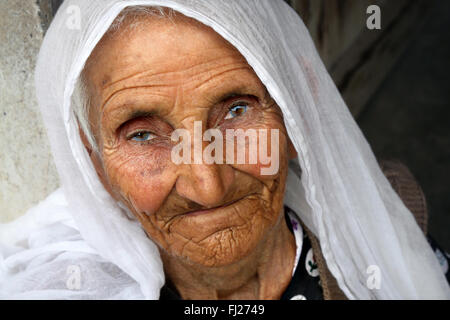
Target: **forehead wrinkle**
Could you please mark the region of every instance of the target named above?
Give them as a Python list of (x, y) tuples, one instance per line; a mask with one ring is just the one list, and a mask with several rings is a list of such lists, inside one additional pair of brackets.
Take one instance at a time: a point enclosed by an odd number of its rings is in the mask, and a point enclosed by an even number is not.
[(207, 84), (212, 80), (225, 75), (226, 74), (240, 70), (250, 69), (251, 68), (247, 65), (242, 66), (243, 65), (239, 64), (241, 66), (234, 67), (232, 67), (229, 69), (218, 72), (212, 75), (206, 79), (204, 80), (199, 84), (193, 87), (193, 89), (200, 89), (205, 85)]
[(252, 69), (250, 67), (246, 68), (238, 68), (228, 71), (232, 73), (230, 77), (228, 72), (222, 72), (219, 76), (213, 77), (202, 83), (195, 88), (201, 92), (203, 86), (210, 85), (212, 89), (205, 94), (206, 99), (209, 103), (216, 104), (230, 97), (230, 95), (254, 95), (260, 98), (264, 98), (264, 87), (257, 76), (254, 74)]
[[(175, 74), (186, 73), (186, 72), (195, 68), (204, 68), (204, 65), (212, 62), (207, 62), (195, 65), (187, 68), (187, 69), (171, 71), (161, 73), (157, 73), (147, 76), (148, 73), (153, 72), (150, 70), (136, 73), (115, 81), (112, 83), (104, 87), (105, 89), (110, 88), (112, 92), (107, 96), (101, 106), (102, 111), (109, 100), (111, 100), (114, 95), (126, 89), (146, 87), (148, 88), (155, 87), (165, 87), (178, 85), (187, 83), (184, 77), (179, 77), (175, 76), (174, 78), (179, 80), (168, 80), (160, 79), (169, 77)], [(239, 67), (233, 67), (224, 71), (215, 72), (211, 75), (212, 68), (207, 68), (188, 81), (189, 82), (197, 81), (204, 74), (210, 77), (203, 82), (205, 82), (226, 72), (235, 70), (248, 68), (248, 66), (243, 66)], [(134, 81), (132, 86), (127, 86), (114, 90), (113, 86), (125, 81), (134, 79), (138, 77), (138, 81)], [(228, 68), (233, 65), (239, 65), (242, 63), (237, 63), (233, 64), (228, 64), (222, 65), (222, 68)], [(149, 84), (152, 82), (152, 78), (156, 78), (153, 84)], [(142, 85), (138, 82), (145, 82)], [(216, 66), (213, 70), (217, 70)]]
[(100, 107), (100, 112), (103, 114), (106, 110), (107, 112), (107, 104), (112, 100), (118, 95), (123, 92), (127, 90), (139, 89), (143, 88), (147, 88), (164, 87), (163, 85), (143, 85), (141, 86), (135, 86), (125, 87), (117, 90), (109, 95), (105, 101)]
[[(218, 58), (213, 58), (205, 61), (201, 63), (194, 64), (190, 66), (184, 67), (181, 69), (165, 71), (165, 72), (156, 71), (153, 69), (135, 72), (106, 84), (101, 86), (102, 89), (107, 89), (114, 85), (124, 81), (129, 80), (136, 78), (141, 78), (157, 76), (160, 77), (164, 76), (168, 76), (179, 73), (193, 71), (193, 69), (198, 68), (204, 67), (205, 65), (212, 64), (216, 61), (222, 61), (227, 60), (222, 57), (216, 57)], [(192, 54), (184, 54), (184, 56), (199, 56)], [(157, 63), (158, 65), (162, 65), (161, 63)], [(227, 65), (223, 62), (222, 65)], [(208, 69), (207, 67), (205, 73)], [(185, 59), (188, 60), (190, 59)]]
[[(112, 91), (106, 98), (100, 107), (101, 113), (105, 109), (107, 104), (118, 94), (124, 91), (129, 89), (148, 88), (160, 88), (177, 87), (181, 84), (183, 84), (183, 87), (195, 81), (202, 81), (190, 88), (196, 90), (200, 89), (216, 78), (223, 78), (226, 74), (235, 72), (241, 70), (251, 70), (250, 66), (246, 65), (242, 65), (242, 63), (236, 63), (232, 64), (228, 64), (221, 67), (227, 69), (223, 70), (219, 70), (219, 71), (208, 69), (204, 71), (197, 75), (197, 77), (189, 79), (188, 83), (183, 77), (174, 83), (166, 84), (168, 83), (158, 83), (148, 84), (152, 80), (142, 75), (142, 81), (146, 83), (142, 85), (134, 83), (134, 86), (128, 86)], [(186, 71), (182, 70), (180, 71), (172, 71), (161, 74), (153, 74), (150, 78), (156, 77), (160, 78), (163, 77), (167, 77), (174, 73), (181, 73)], [(122, 81), (136, 77), (136, 75), (122, 79), (115, 82), (116, 84)], [(203, 74), (207, 78), (203, 80), (199, 80), (200, 77), (201, 79)], [(148, 72), (138, 73), (141, 75)], [(178, 88), (176, 92), (179, 92)], [(161, 79), (158, 80), (162, 81)]]
[[(166, 48), (162, 52), (150, 52), (144, 53), (140, 50), (136, 51), (132, 49), (125, 48), (118, 49), (119, 55), (115, 55), (115, 59), (123, 63), (119, 69), (125, 70), (128, 68), (138, 67), (137, 71), (118, 79), (108, 83), (109, 77), (103, 77), (102, 87), (106, 88), (118, 82), (136, 77), (140, 75), (145, 76), (150, 73), (154, 72), (154, 74), (164, 73), (169, 74), (173, 72), (183, 71), (188, 72), (196, 68), (204, 66), (212, 65), (216, 66), (225, 65), (230, 61), (246, 61), (236, 49), (225, 49), (227, 53), (222, 52), (225, 47), (212, 47), (194, 51), (183, 48), (183, 52), (174, 51), (173, 48)], [(106, 67), (110, 66), (108, 59), (105, 63), (101, 63), (105, 58), (100, 55), (103, 51), (115, 51), (116, 43), (112, 43), (112, 48), (106, 47), (97, 48), (100, 52), (91, 56), (88, 61), (93, 60), (98, 61), (100, 58), (100, 63)], [(85, 69), (95, 69), (100, 64), (87, 63)], [(169, 69), (163, 72), (153, 67), (157, 66), (161, 69)], [(149, 70), (140, 71), (139, 68), (149, 68)], [(215, 54), (215, 51), (219, 51), (220, 54)], [(99, 54), (101, 57), (94, 57)], [(136, 64), (136, 60), (141, 62)]]

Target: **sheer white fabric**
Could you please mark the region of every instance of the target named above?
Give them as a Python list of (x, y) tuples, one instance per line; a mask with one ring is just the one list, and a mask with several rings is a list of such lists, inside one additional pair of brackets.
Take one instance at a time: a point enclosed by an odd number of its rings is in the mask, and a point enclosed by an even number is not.
[[(370, 148), (353, 119), (318, 55), (306, 28), (296, 13), (281, 0), (177, 0), (143, 1), (105, 0), (71, 0), (63, 3), (46, 34), (39, 57), (36, 72), (37, 99), (46, 125), (62, 188), (11, 225), (1, 225), (0, 276), (0, 297), (5, 298), (86, 298), (157, 299), (165, 278), (157, 247), (147, 238), (137, 221), (128, 218), (126, 213), (103, 188), (81, 142), (70, 102), (75, 83), (86, 60), (111, 23), (124, 7), (132, 5), (158, 5), (170, 7), (211, 27), (236, 47), (248, 61), (283, 111), (288, 132), (299, 154), (298, 162), (302, 170), (301, 180), (293, 170), (289, 175), (285, 202), (299, 213), (301, 219), (318, 238), (329, 268), (348, 299), (446, 299), (450, 297), (450, 290), (437, 261), (412, 215), (397, 196), (382, 173)], [(367, 267), (376, 265), (381, 272), (380, 289), (370, 289), (367, 285)], [(80, 269), (81, 285), (74, 289), (68, 282), (72, 265)], [(69, 28), (71, 15), (78, 10), (81, 15), (81, 30)]]

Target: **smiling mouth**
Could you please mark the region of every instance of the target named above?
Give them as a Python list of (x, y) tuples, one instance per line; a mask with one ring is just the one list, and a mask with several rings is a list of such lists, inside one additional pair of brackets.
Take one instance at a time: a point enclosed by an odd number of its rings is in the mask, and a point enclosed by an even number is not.
[(212, 208), (190, 211), (182, 214), (179, 216), (187, 216), (191, 217), (209, 214), (211, 214), (217, 211), (221, 210), (226, 209), (235, 204), (246, 199), (253, 194), (250, 194), (243, 197), (226, 203), (220, 206), (219, 206)]

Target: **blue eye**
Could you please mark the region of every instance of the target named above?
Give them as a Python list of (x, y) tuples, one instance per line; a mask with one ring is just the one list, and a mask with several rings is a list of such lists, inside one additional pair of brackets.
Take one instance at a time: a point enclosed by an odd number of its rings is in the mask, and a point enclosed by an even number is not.
[(131, 137), (131, 140), (139, 142), (143, 142), (148, 141), (154, 138), (154, 136), (152, 133), (143, 131), (144, 132), (139, 132), (135, 134)]
[(224, 119), (229, 119), (234, 118), (243, 114), (247, 111), (247, 105), (241, 104), (239, 105), (233, 106), (229, 111), (227, 115)]

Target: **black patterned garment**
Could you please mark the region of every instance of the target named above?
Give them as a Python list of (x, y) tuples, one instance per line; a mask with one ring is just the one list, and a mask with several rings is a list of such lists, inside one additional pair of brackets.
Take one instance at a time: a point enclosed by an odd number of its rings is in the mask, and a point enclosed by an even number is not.
[[(287, 224), (290, 230), (295, 236), (297, 248), (296, 263), (294, 267), (294, 273), (290, 283), (281, 297), (281, 300), (323, 300), (323, 293), (320, 281), (318, 266), (315, 261), (311, 244), (309, 239), (303, 231), (295, 212), (286, 206), (285, 207), (285, 216)], [(300, 242), (298, 238), (302, 237)]]
[[(292, 232), (295, 238), (297, 248), (292, 280), (291, 281), (281, 297), (281, 300), (323, 300), (323, 291), (321, 285), (318, 267), (315, 261), (310, 241), (303, 231), (297, 215), (293, 210), (285, 205), (285, 219), (290, 231)], [(441, 249), (431, 237), (427, 237), (431, 247), (435, 253), (447, 279), (450, 283), (449, 261), (450, 257), (448, 253)], [(166, 283), (161, 290), (160, 300), (181, 300), (180, 296), (174, 287)]]

